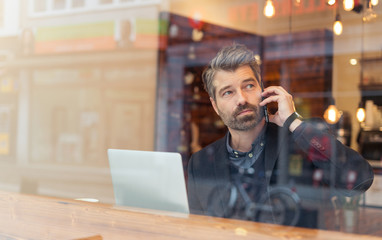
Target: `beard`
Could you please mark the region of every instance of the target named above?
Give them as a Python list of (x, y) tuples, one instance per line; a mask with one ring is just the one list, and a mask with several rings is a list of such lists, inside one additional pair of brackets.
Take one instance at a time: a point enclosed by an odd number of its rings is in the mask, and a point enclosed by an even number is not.
[[(255, 127), (262, 119), (264, 115), (263, 111), (261, 111), (259, 106), (252, 105), (252, 104), (247, 103), (243, 105), (239, 105), (231, 115), (221, 112), (219, 108), (218, 111), (219, 115), (226, 126), (234, 130), (242, 131), (246, 131), (251, 129)], [(252, 113), (244, 116), (239, 116), (240, 112), (244, 111), (245, 110), (252, 110)]]

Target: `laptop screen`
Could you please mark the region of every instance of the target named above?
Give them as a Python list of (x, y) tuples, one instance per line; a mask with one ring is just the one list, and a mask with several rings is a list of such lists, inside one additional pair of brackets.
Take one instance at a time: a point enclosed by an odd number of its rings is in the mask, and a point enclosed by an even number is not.
[(147, 209), (158, 210), (170, 212), (189, 213), (187, 194), (181, 156), (179, 153), (144, 151), (113, 149), (108, 149), (108, 155), (116, 205), (119, 206), (126, 206)]

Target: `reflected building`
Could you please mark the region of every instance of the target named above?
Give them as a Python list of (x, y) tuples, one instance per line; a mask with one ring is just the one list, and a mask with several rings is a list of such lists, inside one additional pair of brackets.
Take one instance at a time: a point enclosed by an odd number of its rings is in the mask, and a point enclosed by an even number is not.
[(153, 149), (156, 82), (157, 30), (160, 1), (40, 1), (20, 1), (20, 30), (16, 47), (15, 58), (8, 62), (6, 68), (14, 74), (14, 79), (19, 87), (12, 108), (3, 107), (1, 111), (1, 126), (8, 127), (10, 132), (8, 136), (0, 135), (0, 141), (9, 141), (0, 152), (4, 153), (2, 158), (8, 158), (6, 171), (12, 170), (15, 176), (12, 185), (13, 190), (30, 193), (73, 198), (82, 196), (100, 198), (102, 202), (113, 203), (113, 196), (106, 152), (107, 148), (123, 148), (149, 150)]
[[(68, 198), (97, 198), (103, 203), (115, 203), (106, 152), (110, 148), (181, 152), (185, 169), (189, 156), (225, 134), (226, 129), (219, 117), (215, 114), (201, 82), (201, 73), (207, 64), (221, 47), (234, 41), (245, 44), (256, 53), (261, 66), (265, 86), (280, 85), (293, 94), (297, 111), (305, 118), (321, 117), (333, 99), (346, 118), (346, 129), (334, 129), (349, 147), (359, 151), (374, 164), (376, 173), (381, 169), (381, 50), (382, 34), (381, 20), (369, 14), (366, 22), (361, 19), (372, 10), (381, 16), (382, 4), (369, 8), (357, 8), (348, 12), (337, 8), (343, 20), (343, 33), (338, 36), (331, 31), (336, 9), (322, 1), (293, 1), (273, 0), (275, 11), (273, 18), (266, 18), (262, 12), (265, 1), (139, 0), (5, 0), (0, 2), (0, 190)], [(292, 158), (280, 165), (279, 181), (300, 187), (301, 197), (307, 199), (316, 188), (322, 176), (307, 162), (300, 158)], [(379, 200), (381, 193), (379, 185), (375, 184), (367, 193), (364, 201), (366, 206), (381, 207)], [(325, 215), (316, 216), (317, 204), (308, 201), (305, 207), (314, 209), (304, 212), (318, 218), (316, 225), (323, 228), (332, 226)], [(358, 124), (355, 114), (359, 105), (366, 109), (366, 119)], [(349, 59), (359, 60), (356, 64), (349, 64)], [(276, 106), (270, 105), (269, 110), (274, 113)], [(376, 183), (381, 182), (378, 175)]]

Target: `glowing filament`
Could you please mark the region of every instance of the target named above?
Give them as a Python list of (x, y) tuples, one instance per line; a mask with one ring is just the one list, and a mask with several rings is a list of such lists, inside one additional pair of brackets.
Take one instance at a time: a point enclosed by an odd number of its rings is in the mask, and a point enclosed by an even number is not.
[(273, 4), (272, 0), (267, 0), (266, 3), (266, 4), (264, 8), (264, 15), (269, 18), (273, 17), (275, 14), (275, 8)]
[(337, 20), (333, 25), (333, 30), (336, 35), (341, 35), (343, 30), (342, 22), (339, 20)]
[(363, 108), (358, 108), (357, 112), (356, 113), (357, 120), (360, 122), (363, 122), (364, 121), (366, 116), (365, 111), (365, 109)]
[(351, 11), (354, 7), (354, 0), (344, 0), (343, 2), (343, 6), (345, 11)]

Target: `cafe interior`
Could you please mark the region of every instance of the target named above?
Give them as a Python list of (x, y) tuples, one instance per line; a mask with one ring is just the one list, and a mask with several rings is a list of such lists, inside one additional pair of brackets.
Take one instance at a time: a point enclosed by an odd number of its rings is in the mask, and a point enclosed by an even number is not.
[[(286, 239), (382, 239), (382, 83), (382, 3), (377, 0), (193, 0), (3, 0), (0, 6), (0, 239)], [(190, 156), (225, 135), (227, 128), (212, 107), (202, 82), (202, 72), (219, 49), (233, 43), (243, 44), (253, 51), (260, 66), (264, 86), (281, 86), (292, 94), (296, 110), (304, 119), (322, 118), (338, 140), (348, 147), (360, 153), (372, 166), (374, 174), (373, 184), (364, 194), (351, 198), (340, 199), (331, 195), (331, 186), (318, 187), (321, 175), (301, 159), (293, 159), (285, 165), (283, 182), (299, 197), (299, 215), (309, 216), (310, 222), (296, 221), (289, 226), (210, 216), (158, 212), (133, 206), (121, 206), (117, 204), (108, 155), (108, 149), (121, 149), (156, 152), (180, 153), (184, 179), (187, 183), (187, 167)], [(268, 110), (270, 114), (277, 112), (277, 105), (269, 104)]]

